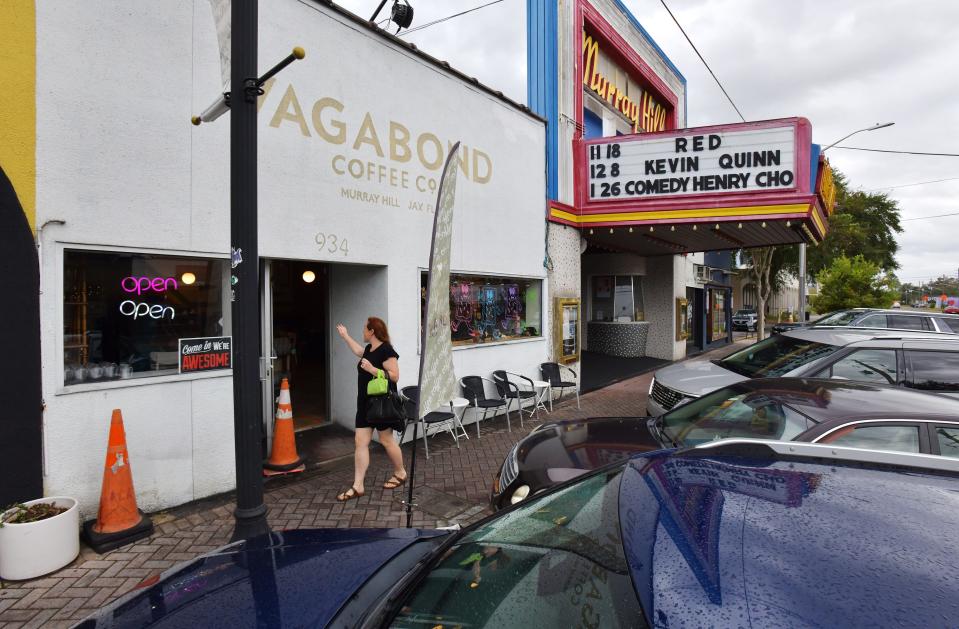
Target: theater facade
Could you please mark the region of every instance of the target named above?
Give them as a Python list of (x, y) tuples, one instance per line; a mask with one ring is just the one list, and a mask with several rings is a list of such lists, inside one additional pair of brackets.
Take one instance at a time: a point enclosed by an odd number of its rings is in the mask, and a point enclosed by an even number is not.
[(548, 120), (547, 147), (548, 160), (547, 205), (550, 295), (555, 317), (569, 338), (574, 332), (563, 312), (575, 310), (584, 370), (601, 357), (678, 359), (731, 338), (731, 314), (737, 306), (732, 299), (732, 254), (739, 249), (804, 242), (815, 244), (825, 236), (832, 204), (830, 171), (811, 141), (810, 122), (800, 117), (688, 129), (686, 80), (633, 14), (619, 0), (574, 0), (562, 3), (532, 0), (529, 4), (529, 101), (532, 108)]

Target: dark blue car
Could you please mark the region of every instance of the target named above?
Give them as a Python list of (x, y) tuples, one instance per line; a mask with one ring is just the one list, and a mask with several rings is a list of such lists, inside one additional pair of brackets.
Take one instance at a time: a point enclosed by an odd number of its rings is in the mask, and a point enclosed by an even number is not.
[(248, 627), (573, 627), (832, 626), (954, 626), (959, 623), (959, 461), (948, 458), (784, 442), (728, 440), (688, 449), (646, 453), (597, 470), (501, 512), (461, 532), (410, 530), (296, 530), (233, 545), (166, 573), (161, 580), (129, 594), (81, 625), (86, 627), (201, 626)]

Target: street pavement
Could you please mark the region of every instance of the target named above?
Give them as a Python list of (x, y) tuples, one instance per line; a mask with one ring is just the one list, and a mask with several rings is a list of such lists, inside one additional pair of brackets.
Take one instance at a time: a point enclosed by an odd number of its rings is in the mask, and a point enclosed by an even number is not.
[[(155, 534), (146, 540), (100, 555), (83, 545), (79, 557), (68, 567), (39, 579), (21, 582), (5, 582), (0, 590), (0, 627), (69, 627), (152, 576), (228, 543), (234, 527), (232, 494), (202, 501), (151, 515), (157, 528)], [(457, 523), (465, 525), (489, 515), (488, 498), (492, 480), (512, 445), (542, 422), (593, 416), (643, 416), (652, 373), (646, 373), (581, 396), (581, 409), (577, 409), (575, 398), (569, 395), (548, 414), (540, 411), (540, 418), (525, 418), (522, 429), (513, 412), (513, 431), (509, 432), (502, 416), (481, 424), (481, 439), (476, 438), (475, 425), (466, 425), (470, 438), (456, 446), (447, 432), (430, 438), (430, 456), (427, 460), (419, 440), (415, 481), (418, 509), (414, 512), (413, 527), (436, 527)], [(391, 472), (385, 453), (376, 445), (371, 448), (371, 461), (364, 497), (341, 504), (334, 497), (352, 483), (352, 457), (306, 475), (273, 479), (267, 483), (265, 493), (269, 524), (273, 530), (320, 527), (404, 527), (406, 486), (394, 491), (381, 489)], [(752, 341), (740, 337), (735, 344), (697, 356), (693, 360), (719, 358)], [(403, 449), (408, 463), (410, 455), (409, 445)]]

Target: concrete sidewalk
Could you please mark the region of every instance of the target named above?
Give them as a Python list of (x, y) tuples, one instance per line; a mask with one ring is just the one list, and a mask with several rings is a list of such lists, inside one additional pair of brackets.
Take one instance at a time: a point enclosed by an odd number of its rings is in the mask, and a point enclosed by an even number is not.
[[(157, 532), (148, 539), (101, 556), (82, 545), (80, 556), (69, 566), (43, 578), (22, 582), (6, 582), (0, 592), (0, 627), (68, 627), (128, 591), (147, 578), (227, 543), (233, 530), (233, 496), (221, 496), (152, 515)], [(436, 527), (453, 523), (468, 524), (490, 514), (487, 504), (492, 479), (513, 444), (542, 422), (593, 416), (643, 416), (652, 373), (646, 373), (582, 396), (579, 411), (574, 398), (568, 397), (549, 414), (540, 412), (540, 420), (526, 418), (522, 429), (513, 413), (513, 430), (508, 432), (504, 417), (481, 423), (481, 439), (476, 438), (475, 425), (466, 426), (470, 436), (457, 447), (446, 432), (430, 439), (430, 460), (426, 458), (419, 440), (415, 481), (418, 509), (413, 516), (414, 527)], [(334, 497), (352, 483), (352, 463), (303, 476), (270, 480), (265, 493), (269, 525), (275, 530), (312, 527), (398, 527), (405, 526), (404, 487), (394, 492), (381, 487), (390, 475), (390, 466), (381, 448), (373, 447), (365, 497), (345, 503), (338, 503)], [(694, 357), (694, 361), (719, 358), (753, 341), (746, 340)], [(409, 445), (404, 450), (409, 462)]]

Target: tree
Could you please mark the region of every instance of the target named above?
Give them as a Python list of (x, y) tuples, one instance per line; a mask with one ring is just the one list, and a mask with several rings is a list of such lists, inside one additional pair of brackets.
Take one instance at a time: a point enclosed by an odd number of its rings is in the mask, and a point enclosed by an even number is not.
[(747, 263), (746, 273), (755, 280), (757, 289), (757, 301), (758, 319), (756, 328), (757, 332), (757, 340), (765, 339), (765, 304), (777, 286), (781, 287), (784, 280), (782, 268), (774, 269), (777, 247), (762, 247), (762, 248), (743, 250), (744, 259)]
[(851, 192), (846, 178), (839, 171), (833, 171), (837, 190), (835, 211), (829, 219), (829, 231), (819, 246), (807, 248), (807, 271), (810, 276), (815, 276), (832, 265), (835, 259), (843, 256), (850, 257), (858, 255), (875, 264), (883, 271), (890, 272), (900, 268), (895, 256), (898, 250), (896, 234), (901, 233), (900, 212), (897, 202), (883, 193)]
[(923, 288), (923, 293), (932, 297), (937, 297), (942, 294), (953, 296), (959, 295), (959, 279), (952, 277), (943, 275), (937, 279), (926, 284)]
[(851, 258), (841, 256), (834, 260), (830, 266), (819, 273), (818, 280), (820, 285), (819, 294), (813, 299), (813, 305), (819, 313), (855, 307), (889, 307), (899, 293), (890, 285), (890, 276), (881, 274), (880, 266), (860, 255)]
[(901, 285), (900, 290), (900, 301), (911, 304), (921, 300), (921, 292), (919, 286), (906, 282)]

